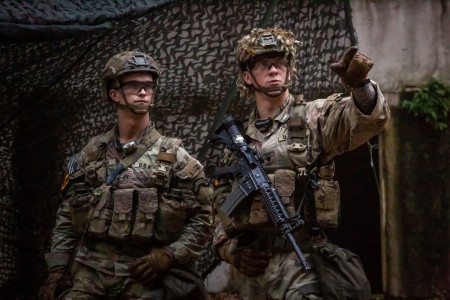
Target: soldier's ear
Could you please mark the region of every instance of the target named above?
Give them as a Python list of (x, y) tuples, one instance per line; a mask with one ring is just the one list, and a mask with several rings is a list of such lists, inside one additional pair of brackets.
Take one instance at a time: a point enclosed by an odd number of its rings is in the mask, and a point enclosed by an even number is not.
[(243, 78), (246, 84), (251, 85), (253, 84), (253, 78), (250, 73), (251, 72), (245, 71), (243, 73)]
[(120, 101), (119, 96), (118, 90), (114, 89), (111, 89), (109, 92), (109, 96), (114, 102), (118, 102)]

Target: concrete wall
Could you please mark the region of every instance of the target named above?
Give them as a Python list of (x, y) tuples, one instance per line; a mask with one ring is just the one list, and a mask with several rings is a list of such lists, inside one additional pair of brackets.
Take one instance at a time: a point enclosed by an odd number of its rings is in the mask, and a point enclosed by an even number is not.
[(380, 84), (384, 92), (398, 92), (405, 86), (419, 86), (431, 75), (445, 80), (450, 83), (450, 36), (449, 32), (450, 24), (450, 0), (444, 0), (357, 0), (350, 2), (352, 9), (352, 20), (358, 37), (360, 50), (370, 56), (374, 60), (375, 64), (370, 76)]
[(413, 116), (400, 107), (400, 101), (406, 97), (401, 92), (403, 88), (418, 88), (431, 76), (450, 84), (450, 21), (450, 0), (421, 0), (398, 1), (393, 0), (351, 1), (353, 12), (353, 23), (358, 36), (360, 49), (374, 60), (375, 64), (370, 77), (379, 83), (392, 108), (393, 118), (388, 129), (380, 137), (380, 168), (382, 192), (381, 214), (383, 291), (388, 298), (425, 299), (450, 299), (450, 251), (449, 231), (450, 216), (449, 197), (450, 177), (448, 156), (450, 152), (449, 141), (449, 129), (439, 132), (434, 130), (422, 120)]

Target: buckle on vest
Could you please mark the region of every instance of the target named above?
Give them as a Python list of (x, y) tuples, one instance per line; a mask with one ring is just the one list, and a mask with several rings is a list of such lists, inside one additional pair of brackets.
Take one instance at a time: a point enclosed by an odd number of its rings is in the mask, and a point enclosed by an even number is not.
[(289, 151), (296, 152), (302, 152), (307, 149), (307, 145), (300, 143), (293, 143), (289, 145), (288, 144), (287, 148)]
[(297, 170), (298, 177), (299, 176), (307, 176), (308, 174), (307, 169), (304, 167), (299, 167)]
[(156, 184), (159, 185), (163, 186), (165, 184), (166, 178), (167, 166), (163, 165), (159, 165), (157, 172), (156, 180)]

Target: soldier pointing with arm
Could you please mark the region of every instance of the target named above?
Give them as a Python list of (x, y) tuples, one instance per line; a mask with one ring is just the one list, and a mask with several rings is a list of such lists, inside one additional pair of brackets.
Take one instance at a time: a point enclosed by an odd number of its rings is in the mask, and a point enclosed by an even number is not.
[[(238, 84), (242, 95), (254, 99), (255, 107), (249, 118), (244, 131), (249, 147), (253, 147), (264, 159), (262, 163), (265, 172), (278, 192), (291, 218), (301, 215), (305, 223), (292, 232), (296, 242), (305, 255), (308, 264), (300, 264), (292, 246), (270, 218), (259, 192), (252, 193), (229, 214), (219, 211), (214, 237), (219, 256), (237, 269), (240, 294), (245, 299), (322, 299), (317, 274), (313, 269), (307, 273), (304, 268), (312, 263), (309, 252), (311, 239), (325, 239), (323, 232), (326, 228), (337, 226), (339, 207), (339, 185), (334, 179), (334, 165), (333, 160), (335, 156), (354, 149), (383, 131), (390, 117), (390, 111), (377, 84), (366, 77), (373, 65), (372, 61), (352, 47), (345, 52), (341, 61), (330, 66), (339, 75), (342, 82), (351, 92), (350, 97), (334, 94), (325, 99), (305, 101), (291, 94), (289, 89), (296, 73), (295, 62), (298, 43), (292, 32), (277, 28), (257, 28), (239, 40), (236, 53), (238, 66)], [(224, 177), (215, 182), (214, 207), (227, 207), (230, 195), (236, 195), (235, 189), (241, 188), (237, 179)], [(314, 193), (314, 205), (307, 200), (306, 194), (311, 176), (316, 177), (318, 186)], [(238, 158), (235, 152), (225, 150), (221, 167), (232, 165)]]

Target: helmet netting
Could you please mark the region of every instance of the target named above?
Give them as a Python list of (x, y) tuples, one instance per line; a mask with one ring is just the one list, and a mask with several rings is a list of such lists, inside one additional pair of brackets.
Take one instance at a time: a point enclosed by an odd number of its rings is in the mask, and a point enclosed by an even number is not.
[[(267, 55), (267, 54), (278, 53), (286, 58), (289, 66), (290, 78), (285, 84), (288, 88), (296, 76), (295, 58), (297, 47), (300, 43), (299, 41), (295, 40), (294, 35), (291, 31), (284, 30), (278, 27), (273, 28), (256, 28), (252, 29), (250, 34), (246, 35), (239, 40), (236, 51), (237, 63), (237, 85), (241, 92), (241, 96), (248, 97), (252, 88), (251, 86), (247, 85), (243, 78), (243, 72), (248, 70), (250, 64), (254, 63), (255, 58), (261, 57)], [(269, 42), (265, 44), (264, 40), (269, 40)]]

